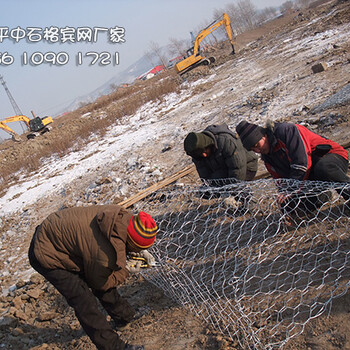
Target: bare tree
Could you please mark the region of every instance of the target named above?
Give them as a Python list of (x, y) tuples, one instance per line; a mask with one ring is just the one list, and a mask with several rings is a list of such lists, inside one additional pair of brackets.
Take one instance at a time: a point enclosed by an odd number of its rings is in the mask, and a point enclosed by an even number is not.
[(111, 83), (110, 86), (109, 85), (111, 91), (113, 91), (117, 90), (118, 87), (117, 84), (113, 83)]
[(259, 13), (257, 17), (258, 21), (257, 20), (258, 24), (259, 24), (263, 23), (273, 18), (277, 15), (277, 11), (276, 8), (272, 7), (269, 7), (265, 8)]
[(155, 58), (154, 57), (153, 52), (149, 51), (146, 51), (145, 54), (144, 54), (149, 61), (151, 63), (152, 67), (156, 66), (155, 62)]
[(222, 9), (214, 9), (213, 14), (213, 21), (217, 21), (218, 19), (222, 17), (223, 13), (224, 13), (226, 12)]
[(296, 3), (299, 8), (305, 8), (309, 7), (310, 3), (311, 5), (312, 0), (297, 0)]
[[(231, 22), (231, 18), (229, 14), (226, 10), (222, 9), (217, 9), (213, 11), (213, 16), (214, 22), (217, 22), (223, 19), (224, 12), (225, 14), (226, 12), (229, 17)], [(217, 32), (219, 37), (227, 38), (227, 33), (224, 25), (223, 25), (219, 27)], [(216, 42), (217, 44), (218, 40), (214, 34), (213, 34), (215, 42)]]
[(151, 52), (158, 58), (162, 65), (164, 65), (166, 68), (167, 66), (167, 58), (165, 54), (163, 53), (161, 48), (157, 42), (151, 41), (149, 45)]
[(288, 1), (284, 2), (280, 7), (280, 10), (282, 14), (285, 14), (293, 10), (293, 5), (294, 7), (293, 1)]
[(257, 21), (257, 10), (253, 3), (249, 0), (241, 0), (237, 2), (237, 6), (239, 13), (240, 16), (243, 21), (244, 25), (244, 29), (247, 30), (253, 29), (256, 25)]
[(173, 38), (169, 38), (170, 43), (169, 46), (169, 50), (172, 55), (184, 56), (186, 51), (186, 47), (184, 42), (183, 40), (179, 40), (175, 38), (171, 37)]
[(229, 16), (231, 21), (231, 25), (234, 31), (238, 34), (250, 29), (253, 29), (258, 21), (257, 14), (257, 10), (253, 3), (249, 0), (239, 0), (236, 5), (234, 4), (228, 4), (226, 7), (226, 12)]
[(236, 5), (232, 3), (229, 3), (226, 8), (226, 12), (228, 15), (230, 19), (231, 23), (231, 27), (232, 27), (235, 34), (239, 34), (243, 32), (244, 30), (243, 22), (241, 17), (240, 16), (239, 11)]
[[(204, 22), (196, 28), (197, 29), (193, 31), (195, 38), (206, 28), (210, 26), (213, 22), (210, 22), (210, 23), (207, 21)], [(207, 37), (202, 40), (200, 45), (200, 49), (204, 46), (209, 42), (210, 46), (212, 44), (210, 38), (211, 37)], [(216, 41), (216, 38), (215, 39)]]

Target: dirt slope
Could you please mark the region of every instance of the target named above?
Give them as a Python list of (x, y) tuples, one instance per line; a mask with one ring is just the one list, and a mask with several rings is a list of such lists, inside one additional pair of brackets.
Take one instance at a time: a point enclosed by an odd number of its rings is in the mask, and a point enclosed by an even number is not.
[[(292, 14), (237, 38), (238, 53), (233, 57), (223, 58), (216, 66), (193, 74), (191, 78), (207, 77), (215, 71), (216, 77), (197, 86), (190, 105), (176, 107), (166, 115), (167, 123), (174, 123), (181, 131), (137, 151), (138, 156), (143, 162), (156, 160), (162, 167), (162, 176), (166, 177), (190, 164), (190, 160), (184, 156), (182, 148), (183, 135), (189, 131), (202, 129), (210, 123), (226, 122), (233, 127), (242, 116), (263, 124), (267, 117), (308, 123), (314, 130), (341, 143), (349, 142), (349, 100), (333, 104), (314, 115), (313, 110), (350, 83), (350, 40), (346, 40), (340, 45), (330, 43), (327, 49), (309, 57), (301, 56), (308, 48), (301, 45), (295, 53), (283, 58), (282, 53), (295, 48), (296, 42), (289, 42), (288, 38), (297, 35), (300, 40), (337, 28), (344, 30), (350, 19), (349, 1), (329, 1), (316, 8)], [(11, 289), (8, 295), (0, 297), (0, 349), (96, 349), (81, 329), (72, 311), (61, 296), (41, 278), (35, 275), (28, 280), (33, 271), (29, 267), (26, 254), (34, 227), (51, 212), (62, 207), (94, 202), (101, 203), (107, 194), (117, 189), (109, 178), (110, 170), (98, 169), (69, 184), (63, 193), (47, 197), (13, 216), (2, 217), (0, 224), (1, 229), (0, 278), (3, 291), (16, 283), (17, 288)], [(120, 290), (138, 310), (140, 318), (121, 330), (121, 336), (130, 342), (145, 344), (147, 350), (169, 349), (174, 350), (196, 349), (217, 350), (240, 349), (238, 343), (229, 339), (170, 299), (160, 290), (139, 276), (132, 276)], [(301, 335), (291, 340), (285, 349), (324, 349), (328, 350), (350, 349), (350, 293), (334, 301), (331, 312), (309, 322)], [(22, 159), (25, 163), (30, 155), (61, 132), (69, 132), (80, 125), (81, 121), (63, 119), (56, 121), (56, 132), (19, 145), (9, 141), (0, 146), (1, 160)], [(135, 165), (133, 169), (126, 172), (124, 168), (128, 161), (127, 154), (113, 170), (130, 184), (128, 196), (139, 191), (138, 183), (145, 178), (144, 167)], [(328, 62), (328, 70), (316, 74), (312, 73), (312, 66), (319, 62)], [(180, 181), (193, 183), (198, 180), (195, 173)], [(203, 115), (200, 124), (194, 117), (198, 114)], [(156, 181), (155, 177), (149, 177), (148, 185)], [(248, 66), (243, 65), (245, 61), (254, 62)], [(115, 197), (116, 202), (124, 197), (121, 193), (119, 198)], [(92, 190), (88, 188), (92, 183), (96, 185)], [(283, 105), (283, 111), (276, 106)], [(162, 152), (168, 144), (168, 150)]]

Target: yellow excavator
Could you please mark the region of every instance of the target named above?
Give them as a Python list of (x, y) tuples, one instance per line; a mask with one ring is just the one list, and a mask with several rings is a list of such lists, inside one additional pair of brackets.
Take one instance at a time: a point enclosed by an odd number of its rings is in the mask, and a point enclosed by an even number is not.
[(211, 33), (222, 25), (224, 25), (226, 32), (232, 47), (232, 54), (235, 53), (233, 37), (229, 17), (225, 12), (222, 19), (218, 21), (211, 24), (200, 32), (195, 39), (193, 48), (188, 49), (186, 53), (187, 57), (182, 60), (175, 65), (175, 68), (178, 73), (183, 74), (188, 71), (202, 64), (207, 65), (211, 64), (215, 62), (215, 57), (208, 57), (201, 56), (200, 48), (200, 44), (203, 39)]
[(3, 86), (7, 94), (16, 114), (15, 116), (5, 118), (4, 120), (0, 120), (0, 129), (5, 131), (11, 135), (13, 140), (17, 141), (21, 141), (20, 137), (14, 130), (10, 128), (7, 124), (13, 122), (24, 122), (30, 133), (26, 134), (28, 139), (32, 139), (39, 135), (51, 130), (51, 126), (50, 125), (53, 121), (52, 117), (46, 116), (42, 118), (36, 116), (32, 110), (33, 120), (24, 115), (23, 114), (17, 104), (7, 86), (4, 80), (2, 75), (0, 75), (0, 82)]
[(19, 135), (6, 124), (14, 122), (24, 122), (29, 130), (30, 131), (27, 135), (27, 139), (32, 139), (39, 135), (51, 130), (51, 125), (50, 125), (53, 121), (52, 117), (47, 116), (42, 118), (33, 115), (35, 118), (31, 119), (26, 116), (22, 115), (17, 115), (10, 117), (8, 117), (0, 122), (0, 129), (1, 129), (12, 135), (13, 140), (17, 141), (21, 140)]

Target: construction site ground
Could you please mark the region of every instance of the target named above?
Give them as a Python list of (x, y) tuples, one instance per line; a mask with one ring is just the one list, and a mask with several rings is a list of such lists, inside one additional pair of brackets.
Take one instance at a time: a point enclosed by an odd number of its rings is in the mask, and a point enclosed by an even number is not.
[[(143, 126), (137, 126), (131, 117), (120, 123), (121, 129), (128, 127), (128, 132), (134, 128), (151, 128), (160, 134), (149, 134), (147, 142), (139, 144), (136, 137), (128, 151), (108, 163), (108, 169), (102, 163), (86, 171), (61, 188), (27, 204), (22, 202), (17, 212), (3, 210), (0, 219), (0, 282), (2, 294), (0, 298), (0, 349), (96, 349), (83, 331), (73, 312), (61, 295), (30, 268), (27, 257), (27, 251), (35, 227), (52, 212), (61, 208), (78, 205), (103, 204), (110, 200), (117, 203), (191, 165), (191, 159), (183, 152), (183, 138), (189, 131), (200, 131), (210, 124), (226, 122), (232, 129), (243, 118), (263, 125), (267, 119), (305, 123), (313, 130), (342, 144), (349, 143), (350, 57), (349, 1), (318, 1), (317, 6), (291, 13), (237, 37), (236, 55), (229, 55), (229, 44), (215, 50), (216, 62), (213, 67), (200, 67), (182, 78), (189, 84), (188, 96), (184, 93), (164, 112), (161, 105), (144, 107), (140, 120)], [(122, 338), (136, 344), (144, 344), (147, 350), (180, 349), (221, 350), (241, 349), (238, 342), (227, 337), (174, 301), (140, 275), (133, 275), (119, 290), (137, 310), (140, 317), (119, 331)], [(333, 300), (330, 311), (309, 322), (302, 333), (287, 343), (284, 349), (321, 350), (350, 349), (350, 293)], [(74, 118), (56, 118), (52, 131), (34, 139), (16, 143), (10, 140), (0, 144), (0, 161), (8, 164), (14, 161), (28, 162), (28, 157), (63, 134), (81, 126), (84, 116), (77, 120), (76, 114)], [(199, 184), (198, 177), (194, 171), (176, 181), (188, 184)], [(15, 175), (10, 185), (21, 183), (38, 174), (37, 170), (24, 176)], [(320, 40), (320, 45), (311, 52), (307, 49), (312, 40)], [(312, 67), (322, 62), (326, 70), (314, 73)], [(9, 198), (10, 203), (23, 195), (18, 193)], [(264, 165), (259, 162), (259, 174), (265, 171)], [(66, 165), (67, 172), (74, 166)], [(6, 187), (0, 195), (6, 196)], [(94, 150), (85, 157), (92, 157)], [(147, 108), (153, 108), (149, 115)]]

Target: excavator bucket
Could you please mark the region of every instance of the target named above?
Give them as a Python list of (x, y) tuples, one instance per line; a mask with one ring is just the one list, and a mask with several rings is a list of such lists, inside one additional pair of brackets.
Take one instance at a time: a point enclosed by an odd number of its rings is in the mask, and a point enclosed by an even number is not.
[(16, 142), (21, 142), (21, 139), (19, 135), (12, 135), (12, 140)]

